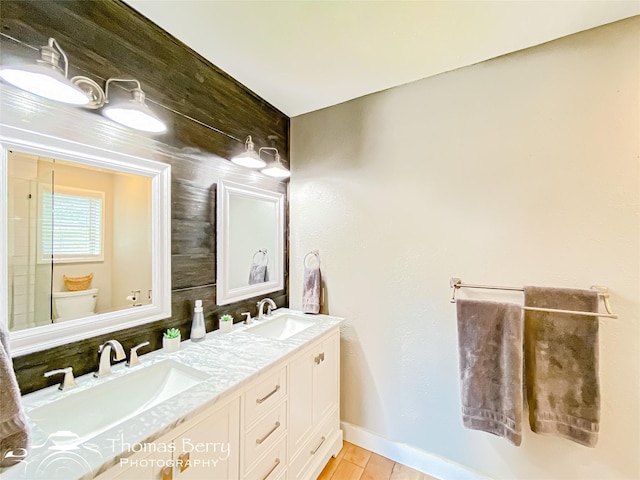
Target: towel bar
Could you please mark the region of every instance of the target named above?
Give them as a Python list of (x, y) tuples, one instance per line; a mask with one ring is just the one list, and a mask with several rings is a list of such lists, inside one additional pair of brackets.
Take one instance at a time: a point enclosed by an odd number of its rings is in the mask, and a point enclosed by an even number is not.
[[(578, 315), (603, 317), (617, 319), (618, 315), (613, 313), (610, 306), (608, 288), (604, 286), (597, 286), (595, 285), (590, 288), (597, 291), (600, 298), (602, 298), (607, 313), (577, 311), (557, 309), (532, 307), (522, 307), (524, 310), (571, 314)], [(455, 304), (456, 298), (455, 298), (457, 289), (463, 288), (489, 289), (511, 291), (520, 291), (524, 292), (524, 287), (499, 286), (472, 284), (463, 284), (460, 278), (453, 276), (450, 280), (450, 286), (453, 290), (453, 294), (450, 302)]]

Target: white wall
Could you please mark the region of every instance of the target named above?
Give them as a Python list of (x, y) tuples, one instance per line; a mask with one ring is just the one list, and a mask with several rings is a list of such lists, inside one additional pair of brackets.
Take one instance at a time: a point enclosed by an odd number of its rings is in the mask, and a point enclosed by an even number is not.
[(151, 180), (146, 177), (120, 173), (114, 175), (113, 216), (113, 263), (110, 277), (112, 294), (112, 309), (131, 307), (132, 302), (126, 299), (134, 290), (140, 290), (140, 295), (136, 303), (149, 304), (149, 292), (152, 288), (152, 251), (151, 233), (152, 229)]
[[(499, 479), (635, 479), (639, 477), (640, 286), (639, 47), (640, 16), (520, 52), (291, 119), (291, 307), (301, 307), (302, 259), (307, 250), (319, 248), (327, 290), (326, 311), (347, 318), (342, 334), (342, 420), (392, 441), (438, 455)], [(587, 288), (593, 284), (609, 285), (618, 320), (601, 319), (601, 432), (598, 446), (593, 450), (562, 439), (525, 432), (521, 448), (486, 433), (464, 429), (460, 418), (455, 306), (450, 303), (449, 277), (457, 275), (467, 282), (519, 286), (527, 284)], [(496, 298), (492, 293), (466, 292), (469, 296)]]

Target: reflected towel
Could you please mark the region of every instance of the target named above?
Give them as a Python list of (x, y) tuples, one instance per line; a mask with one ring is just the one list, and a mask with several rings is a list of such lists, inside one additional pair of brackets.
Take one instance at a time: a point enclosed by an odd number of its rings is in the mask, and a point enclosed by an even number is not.
[[(536, 433), (557, 435), (590, 447), (596, 446), (599, 426), (600, 399), (598, 373), (598, 317), (534, 311), (525, 311), (525, 358), (527, 395), (529, 407), (529, 420), (531, 428)], [(598, 312), (598, 295), (596, 291), (535, 287), (525, 287), (525, 306), (594, 312)]]
[(4, 323), (0, 320), (0, 386), (0, 428), (0, 467), (10, 466), (18, 462), (24, 457), (29, 444), (29, 434), (24, 413), (22, 408), (20, 390), (15, 375), (9, 349), (9, 334)]
[(514, 304), (462, 299), (457, 299), (457, 317), (462, 410), (463, 423), (466, 428), (484, 431), (503, 437), (516, 446), (521, 444), (522, 435), (521, 431), (523, 403), (523, 354), (522, 349), (523, 331), (522, 311), (521, 306)]
[(251, 268), (250, 266), (249, 283), (250, 285), (264, 283), (268, 281), (268, 276), (267, 265), (252, 263)]
[(320, 312), (321, 290), (321, 273), (319, 267), (311, 268), (304, 268), (302, 308), (303, 312), (316, 314)]

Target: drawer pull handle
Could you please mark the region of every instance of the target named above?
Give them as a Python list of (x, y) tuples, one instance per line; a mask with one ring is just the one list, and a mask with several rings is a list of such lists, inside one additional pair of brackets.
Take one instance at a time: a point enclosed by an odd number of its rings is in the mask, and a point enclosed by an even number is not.
[(315, 455), (315, 454), (320, 448), (323, 444), (325, 442), (326, 438), (324, 436), (320, 438), (322, 439), (321, 440), (317, 447), (310, 452), (311, 455)]
[(256, 399), (256, 403), (259, 404), (263, 403), (265, 401), (270, 397), (279, 391), (280, 387), (280, 385), (276, 385), (273, 391), (272, 391), (262, 398), (258, 399)]
[(258, 445), (262, 444), (265, 440), (277, 430), (280, 426), (281, 425), (279, 421), (276, 421), (276, 422), (273, 428), (264, 436), (262, 438), (256, 439), (256, 444)]
[(266, 480), (280, 464), (280, 459), (278, 458), (275, 459), (275, 464), (263, 478), (262, 480)]
[(190, 453), (188, 452), (184, 452), (179, 456), (180, 466), (180, 471), (181, 473), (187, 469), (189, 468), (190, 464), (189, 459), (190, 461)]
[(172, 480), (173, 478), (173, 471), (172, 467), (168, 466), (165, 466), (161, 471), (161, 479), (164, 480)]
[(321, 352), (319, 355), (314, 358), (314, 362), (318, 365), (325, 360), (325, 357), (324, 352)]

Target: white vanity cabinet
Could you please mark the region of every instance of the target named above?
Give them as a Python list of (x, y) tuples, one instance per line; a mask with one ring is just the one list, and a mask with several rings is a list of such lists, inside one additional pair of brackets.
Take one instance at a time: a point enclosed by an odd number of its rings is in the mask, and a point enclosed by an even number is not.
[(280, 478), (286, 470), (287, 461), (286, 438), (288, 418), (287, 414), (288, 410), (287, 365), (281, 365), (270, 369), (249, 385), (243, 393), (242, 444), (243, 448), (241, 454), (242, 474), (241, 479), (274, 480)]
[[(260, 372), (259, 376), (239, 389), (233, 396), (229, 396), (153, 443), (173, 445), (171, 453), (139, 452), (123, 460), (137, 463), (133, 466), (116, 466), (100, 476), (100, 480), (311, 480), (315, 480), (331, 456), (336, 456), (342, 446), (342, 434), (339, 423), (339, 329), (335, 327), (323, 334), (286, 359), (276, 363)], [(183, 464), (171, 466), (171, 461)]]
[(239, 435), (240, 399), (236, 397), (220, 406), (216, 405), (206, 412), (178, 427), (169, 434), (147, 444), (135, 445), (135, 449), (144, 448), (145, 450), (124, 459), (120, 467), (116, 466), (98, 478), (102, 480), (201, 480), (205, 479), (226, 480), (239, 478), (239, 460), (240, 442)]
[(316, 478), (331, 456), (337, 454), (342, 445), (342, 433), (339, 427), (339, 332), (336, 331), (315, 341), (292, 359), (289, 364), (289, 423), (288, 444), (289, 460), (288, 479), (299, 479)]

